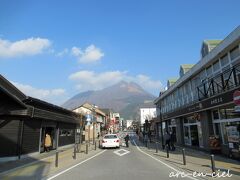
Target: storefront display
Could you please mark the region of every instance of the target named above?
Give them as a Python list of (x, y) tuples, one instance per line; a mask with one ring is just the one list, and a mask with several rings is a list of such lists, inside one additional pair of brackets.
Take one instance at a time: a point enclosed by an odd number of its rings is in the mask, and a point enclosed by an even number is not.
[(195, 119), (200, 116), (192, 115), (194, 116), (189, 116), (184, 119), (183, 130), (184, 128), (184, 141), (185, 145), (195, 146), (199, 147), (203, 147), (203, 144), (202, 139), (203, 141), (202, 134), (201, 124), (200, 121), (197, 119), (199, 118)]
[(213, 110), (212, 113), (214, 128), (214, 135), (220, 137), (220, 140), (221, 144), (227, 146), (229, 150), (229, 156), (239, 156), (240, 150), (239, 144), (240, 138), (239, 139), (240, 133), (239, 134), (240, 124), (240, 113), (235, 111), (235, 109), (234, 105), (230, 106), (222, 107), (221, 108)]

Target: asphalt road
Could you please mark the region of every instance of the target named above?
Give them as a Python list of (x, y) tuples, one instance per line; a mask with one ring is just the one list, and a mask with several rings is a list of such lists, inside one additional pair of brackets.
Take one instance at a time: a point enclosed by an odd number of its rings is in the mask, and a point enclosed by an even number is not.
[[(141, 150), (136, 146), (135, 141), (133, 142), (134, 137), (133, 136), (129, 148), (123, 147), (119, 149), (110, 149), (104, 150), (98, 154), (94, 157), (84, 162), (61, 173), (51, 177), (48, 179), (61, 180), (69, 180), (73, 179), (75, 180), (79, 179), (84, 180), (159, 180), (174, 179), (169, 177), (169, 174), (175, 171), (169, 167), (165, 164), (163, 164), (156, 159), (151, 157)], [(190, 179), (186, 177), (184, 177), (179, 179)], [(114, 153), (114, 151), (118, 151), (119, 150), (118, 154)], [(123, 149), (129, 151), (127, 154)], [(126, 153), (125, 155), (122, 154)]]

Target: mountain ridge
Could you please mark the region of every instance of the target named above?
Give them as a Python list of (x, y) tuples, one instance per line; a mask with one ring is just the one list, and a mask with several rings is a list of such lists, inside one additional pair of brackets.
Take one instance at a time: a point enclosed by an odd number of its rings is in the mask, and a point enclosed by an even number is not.
[(101, 90), (91, 91), (87, 91), (77, 94), (71, 98), (62, 105), (64, 108), (71, 109), (71, 110), (78, 107), (84, 103), (87, 102), (94, 104), (101, 108), (107, 108), (112, 109), (116, 112), (119, 112), (121, 116), (125, 119), (136, 119), (138, 115), (139, 107), (146, 101), (153, 101), (156, 97), (143, 89), (141, 86), (134, 82), (131, 82), (121, 81), (111, 86), (105, 88)]

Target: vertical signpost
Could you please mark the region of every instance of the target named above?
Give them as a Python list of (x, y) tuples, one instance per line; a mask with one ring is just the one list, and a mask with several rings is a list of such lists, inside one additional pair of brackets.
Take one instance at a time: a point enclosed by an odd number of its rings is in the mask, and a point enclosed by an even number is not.
[(86, 118), (87, 123), (88, 133), (88, 143), (90, 143), (90, 126), (91, 118), (89, 112), (87, 115), (87, 120)]

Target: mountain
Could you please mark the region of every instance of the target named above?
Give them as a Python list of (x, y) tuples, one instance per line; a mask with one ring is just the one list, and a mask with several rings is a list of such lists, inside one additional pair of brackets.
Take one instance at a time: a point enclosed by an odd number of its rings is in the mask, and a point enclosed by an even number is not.
[(121, 82), (101, 90), (95, 91), (87, 91), (76, 95), (67, 101), (62, 105), (65, 108), (69, 109), (73, 109), (81, 105), (86, 102), (88, 102), (92, 104), (94, 104), (101, 108), (110, 108), (117, 112), (119, 112), (121, 116), (125, 119), (135, 119), (138, 114), (139, 108), (140, 106), (144, 105), (144, 103), (151, 101), (153, 101), (156, 97), (149, 93), (145, 91), (142, 87), (137, 84), (133, 82), (129, 82), (121, 81)]

